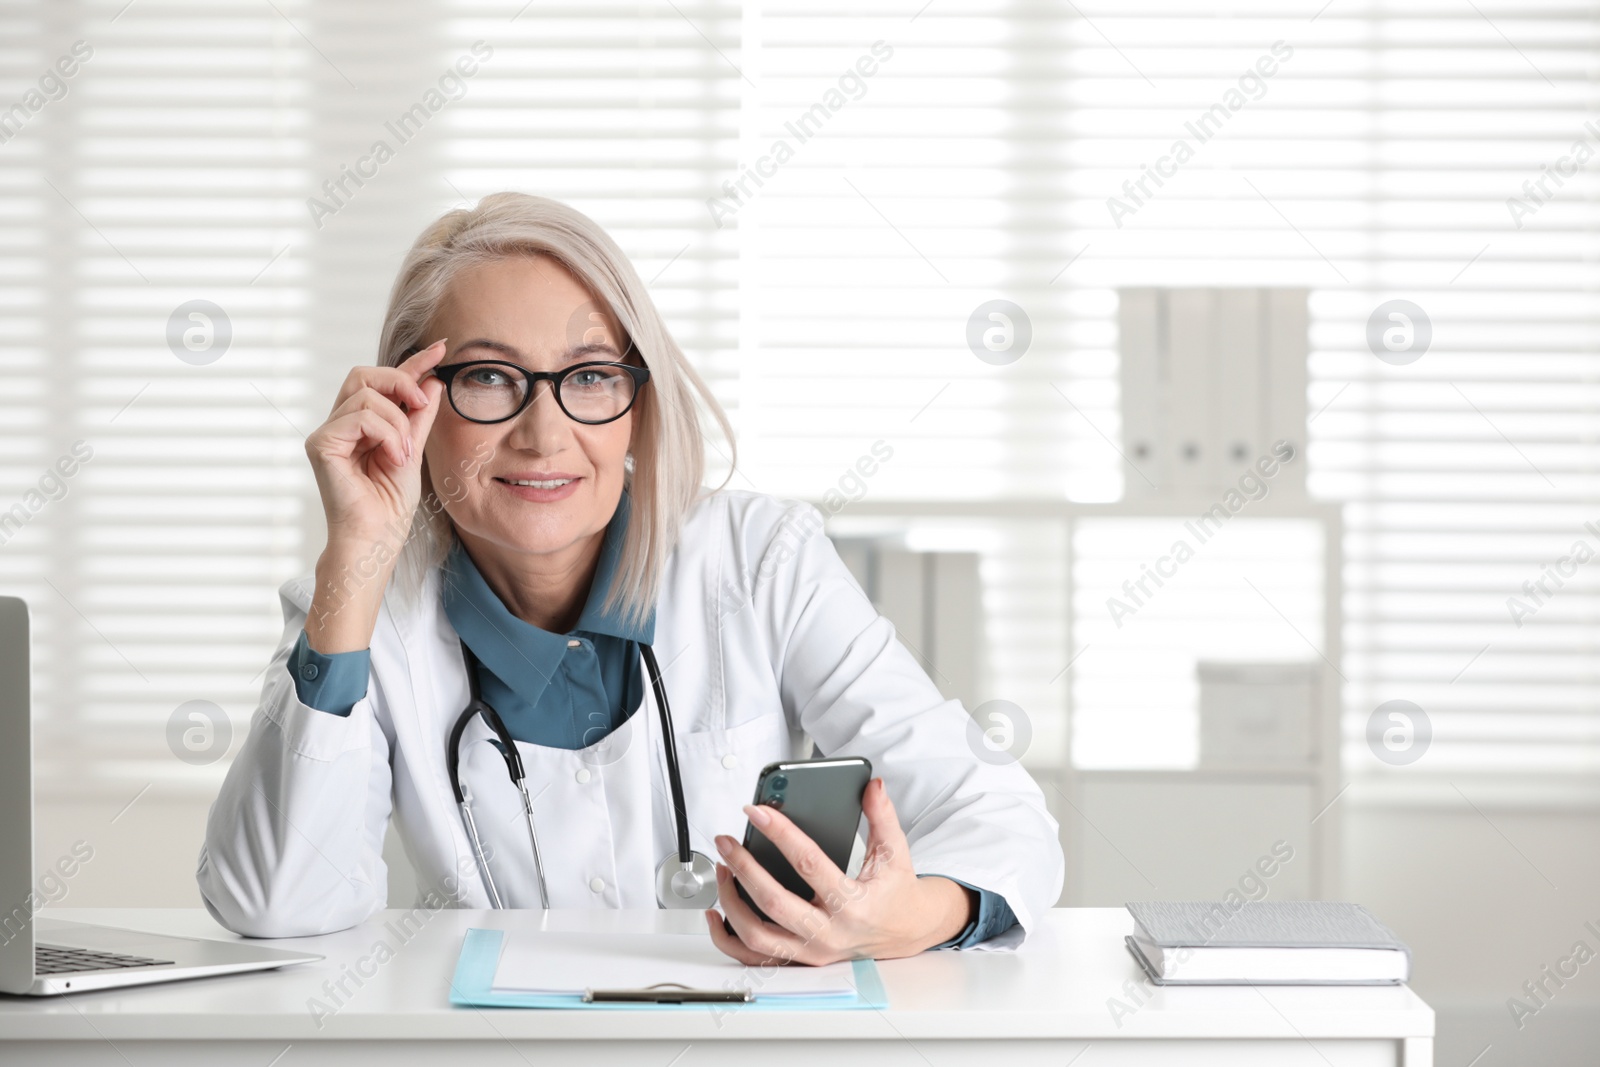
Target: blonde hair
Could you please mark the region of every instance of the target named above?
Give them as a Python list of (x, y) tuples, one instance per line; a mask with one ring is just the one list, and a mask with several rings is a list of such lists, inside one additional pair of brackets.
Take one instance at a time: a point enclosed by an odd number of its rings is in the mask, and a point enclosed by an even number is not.
[[(733, 430), (725, 412), (669, 333), (643, 282), (619, 246), (591, 219), (563, 203), (514, 191), (486, 195), (474, 208), (449, 211), (425, 229), (406, 256), (392, 289), (380, 342), (379, 366), (396, 366), (414, 350), (435, 339), (422, 336), (458, 272), (500, 258), (547, 255), (562, 263), (612, 315), (651, 375), (633, 410), (632, 466), (623, 476), (633, 504), (618, 567), (605, 605), (637, 624), (644, 620), (654, 604), (667, 557), (675, 547), (684, 519), (700, 495), (705, 463), (705, 444), (697, 398), (733, 445)], [(434, 492), (431, 473), (424, 466), (423, 499), (396, 571), (402, 592), (415, 596), (430, 570), (445, 560), (454, 539), (453, 526)]]

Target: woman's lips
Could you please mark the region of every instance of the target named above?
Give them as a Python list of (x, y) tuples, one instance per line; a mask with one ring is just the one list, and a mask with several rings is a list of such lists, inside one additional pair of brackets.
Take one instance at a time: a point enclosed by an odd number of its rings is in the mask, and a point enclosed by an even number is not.
[[(575, 492), (582, 479), (576, 476), (564, 474), (555, 475), (498, 477), (494, 480), (503, 486), (513, 495), (531, 502), (552, 502), (567, 498)], [(536, 484), (517, 484), (520, 482), (531, 482)]]

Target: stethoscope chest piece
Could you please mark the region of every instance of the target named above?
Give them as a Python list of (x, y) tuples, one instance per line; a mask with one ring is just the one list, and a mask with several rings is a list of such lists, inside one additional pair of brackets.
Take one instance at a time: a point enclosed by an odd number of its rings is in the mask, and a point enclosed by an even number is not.
[(670, 909), (708, 909), (717, 903), (718, 895), (714, 864), (705, 855), (697, 851), (691, 851), (688, 865), (681, 862), (675, 853), (662, 862), (657, 871), (656, 895), (660, 907)]

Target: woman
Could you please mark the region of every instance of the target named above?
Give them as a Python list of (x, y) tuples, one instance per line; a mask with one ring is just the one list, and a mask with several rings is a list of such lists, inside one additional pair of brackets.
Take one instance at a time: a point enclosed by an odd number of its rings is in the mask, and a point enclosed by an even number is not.
[[(197, 878), (208, 909), (225, 926), (251, 936), (295, 936), (349, 928), (387, 903), (382, 843), (391, 814), (424, 895), (467, 907), (540, 907), (542, 881), (552, 907), (657, 907), (657, 861), (677, 855), (676, 821), (653, 694), (640, 655), (653, 647), (671, 703), (692, 848), (720, 858), (706, 930), (722, 952), (747, 963), (901, 957), (933, 947), (1015, 944), (1059, 895), (1063, 865), (1054, 822), (1027, 773), (974, 759), (965, 742), (968, 714), (942, 697), (842, 566), (813, 507), (751, 493), (703, 490), (702, 406), (727, 430), (726, 416), (671, 338), (634, 269), (611, 239), (583, 214), (549, 200), (505, 192), (444, 216), (422, 235), (402, 266), (384, 323), (380, 366), (352, 369), (326, 422), (306, 439), (329, 530), (314, 576), (281, 587), (285, 626), (250, 732), (210, 813)], [(860, 873), (849, 878), (780, 813), (744, 806), (762, 765), (807, 755), (812, 741), (821, 754), (867, 756), (878, 773), (863, 797), (870, 838)], [(781, 887), (736, 841), (746, 816), (763, 829), (818, 892), (811, 903)], [(498, 741), (483, 716), (465, 717), (474, 682), (501, 720), (525, 768), (539, 858)], [(485, 855), (479, 860), (449, 777), (452, 749)], [(771, 921), (763, 921), (735, 892), (738, 882)]]

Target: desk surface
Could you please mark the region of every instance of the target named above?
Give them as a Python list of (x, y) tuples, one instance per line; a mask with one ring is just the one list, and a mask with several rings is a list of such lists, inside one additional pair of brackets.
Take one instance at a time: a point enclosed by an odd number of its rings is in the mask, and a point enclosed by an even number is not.
[[(1133, 925), (1123, 909), (1055, 909), (1018, 952), (941, 951), (878, 964), (891, 1002), (888, 1011), (786, 1012), (603, 1012), (452, 1008), (447, 990), (465, 929), (472, 926), (507, 929), (539, 927), (537, 911), (384, 911), (358, 927), (332, 935), (273, 942), (322, 954), (324, 961), (281, 970), (50, 998), (0, 997), (0, 1040), (169, 1039), (208, 1040), (606, 1039), (633, 1038), (716, 1040), (757, 1038), (962, 1039), (1431, 1038), (1435, 1013), (1407, 987), (1255, 987), (1156, 988), (1144, 983), (1121, 941)], [(53, 909), (51, 917), (181, 935), (232, 938), (200, 909)], [(564, 911), (548, 913), (545, 929), (704, 929), (697, 912)], [(328, 992), (342, 976), (349, 995)], [(399, 924), (410, 914), (412, 934)]]

